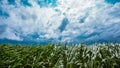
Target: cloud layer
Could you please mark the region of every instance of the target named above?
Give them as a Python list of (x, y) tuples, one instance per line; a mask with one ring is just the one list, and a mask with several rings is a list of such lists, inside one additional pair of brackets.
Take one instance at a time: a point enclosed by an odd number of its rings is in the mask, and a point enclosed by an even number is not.
[(40, 0), (26, 0), (25, 2), (21, 0), (12, 0), (14, 1), (8, 0), (2, 0), (4, 1), (0, 1), (0, 39), (8, 39), (13, 40), (24, 41), (47, 42), (72, 42), (76, 43), (83, 42), (87, 43), (104, 42), (120, 42), (120, 3), (110, 4), (106, 2), (103, 0), (96, 1), (96, 0), (53, 0), (44, 1)]

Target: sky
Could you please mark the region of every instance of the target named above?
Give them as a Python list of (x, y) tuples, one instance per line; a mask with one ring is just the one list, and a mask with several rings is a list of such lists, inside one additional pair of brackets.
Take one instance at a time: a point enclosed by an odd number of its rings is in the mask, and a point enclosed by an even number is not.
[(52, 43), (56, 43), (60, 42), (65, 43), (63, 42), (76, 43), (86, 43), (90, 44), (97, 43), (108, 43), (106, 42), (115, 43), (120, 43), (120, 0), (0, 0), (0, 43), (24, 43), (28, 44), (37, 43), (48, 43), (48, 42)]

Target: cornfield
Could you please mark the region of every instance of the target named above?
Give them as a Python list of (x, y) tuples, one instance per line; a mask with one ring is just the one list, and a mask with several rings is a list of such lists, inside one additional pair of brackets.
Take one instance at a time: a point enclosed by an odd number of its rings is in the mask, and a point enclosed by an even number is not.
[(68, 44), (63, 45), (61, 44), (48, 44), (44, 46), (40, 45), (29, 46), (27, 45), (17, 45), (1, 44), (0, 47), (0, 68), (120, 68), (120, 44), (95, 44), (90, 46), (83, 44), (73, 45), (69, 46)]

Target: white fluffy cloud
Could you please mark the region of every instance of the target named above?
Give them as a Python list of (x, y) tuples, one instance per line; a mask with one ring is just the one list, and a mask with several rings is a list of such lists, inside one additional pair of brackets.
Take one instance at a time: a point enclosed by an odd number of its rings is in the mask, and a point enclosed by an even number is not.
[(49, 41), (47, 40), (62, 42), (66, 41), (71, 42), (96, 42), (101, 41), (120, 42), (120, 26), (119, 28), (120, 22), (120, 3), (115, 3), (117, 4), (113, 5), (107, 3), (103, 0), (97, 0), (99, 1), (93, 0), (58, 0), (57, 2), (57, 6), (53, 6), (41, 7), (40, 6), (37, 2), (38, 1), (29, 0), (28, 3), (29, 3), (33, 6), (25, 6), (22, 4), (21, 4), (19, 0), (15, 1), (15, 4), (10, 4), (5, 0), (1, 2), (0, 9), (2, 10), (2, 14), (4, 12), (9, 14), (9, 15), (6, 19), (4, 16), (0, 16), (0, 39), (7, 38), (7, 39), (18, 40), (23, 40), (25, 39), (33, 41)]

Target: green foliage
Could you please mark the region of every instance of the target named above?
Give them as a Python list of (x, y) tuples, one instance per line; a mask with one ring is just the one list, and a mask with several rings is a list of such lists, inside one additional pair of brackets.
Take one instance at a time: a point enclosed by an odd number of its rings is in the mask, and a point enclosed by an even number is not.
[(83, 44), (68, 46), (68, 44), (65, 44), (65, 46), (61, 46), (63, 45), (59, 43), (60, 44), (47, 44), (46, 46), (42, 46), (36, 45), (35, 46), (11, 45), (8, 44), (0, 45), (0, 68), (119, 68), (120, 66), (120, 44), (98, 44), (90, 46), (85, 45)]

